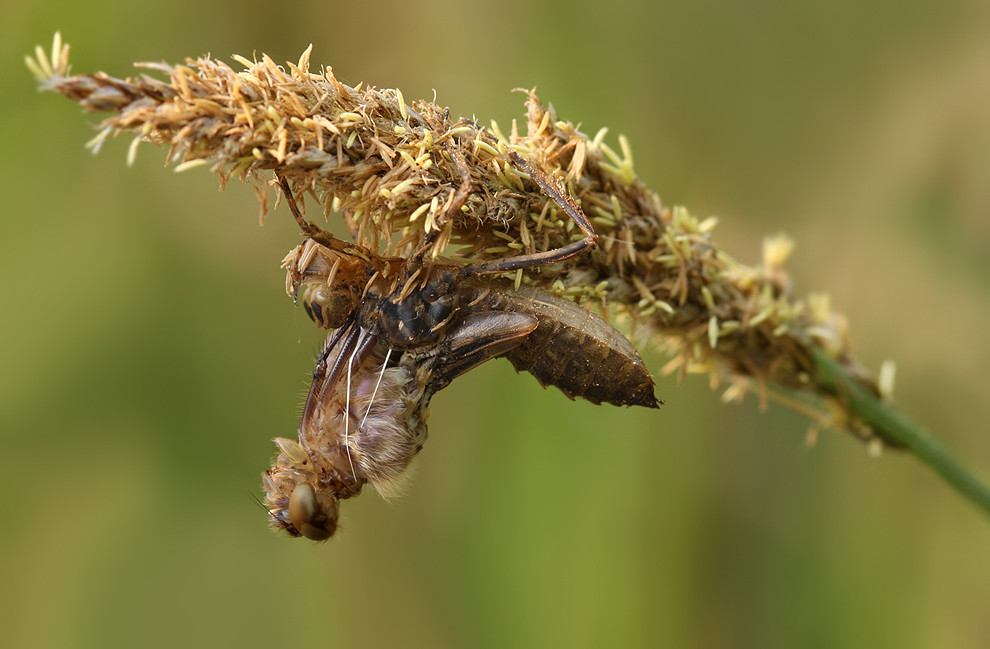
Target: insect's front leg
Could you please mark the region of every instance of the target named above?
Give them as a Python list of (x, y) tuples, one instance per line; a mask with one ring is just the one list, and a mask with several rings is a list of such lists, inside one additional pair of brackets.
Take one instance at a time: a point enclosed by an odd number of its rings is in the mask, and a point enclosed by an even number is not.
[[(493, 274), (559, 262), (591, 250), (597, 246), (598, 236), (589, 220), (575, 200), (540, 169), (529, 164), (517, 153), (510, 149), (507, 154), (514, 164), (528, 175), (541, 189), (550, 198), (571, 217), (585, 235), (583, 239), (552, 250), (542, 252), (497, 259), (465, 266), (461, 271), (462, 276), (485, 274)], [(495, 138), (489, 131), (471, 120), (462, 119), (461, 123), (468, 124), (478, 129), (482, 136), (493, 142)], [(463, 182), (467, 169), (461, 170), (462, 162), (455, 158)]]
[(535, 253), (491, 260), (466, 266), (460, 271), (463, 276), (500, 273), (547, 264), (559, 262), (591, 250), (597, 246), (598, 236), (590, 222), (580, 207), (570, 195), (563, 191), (548, 177), (540, 170), (530, 165), (515, 152), (510, 150), (508, 155), (516, 165), (528, 174), (553, 201), (565, 211), (585, 234), (584, 238), (556, 249)]
[[(549, 198), (568, 214), (586, 236), (582, 239), (552, 250), (471, 264), (462, 269), (461, 274), (465, 276), (483, 274), (493, 274), (562, 261), (590, 250), (596, 247), (598, 236), (589, 220), (575, 200), (539, 169), (529, 164), (515, 151), (509, 150), (508, 154), (513, 163), (533, 180)], [(412, 258), (421, 261), (428, 250), (433, 247), (444, 227), (465, 204), (470, 193), (471, 185), (470, 170), (463, 157), (449, 141), (444, 141), (444, 147), (453, 162), (461, 181), (459, 187), (450, 197), (447, 208), (438, 217), (434, 229), (430, 230)], [(462, 119), (461, 122), (478, 128), (481, 134), (491, 140), (495, 139), (487, 130), (470, 120)]]
[(357, 244), (348, 243), (338, 238), (331, 233), (324, 230), (315, 224), (306, 220), (301, 213), (297, 204), (293, 193), (285, 177), (276, 173), (277, 181), (292, 214), (303, 233), (309, 238), (331, 250), (344, 253), (360, 248)]
[(433, 248), (444, 229), (454, 216), (464, 205), (469, 197), (472, 185), (469, 167), (464, 158), (451, 143), (447, 140), (442, 143), (444, 148), (451, 158), (460, 179), (460, 183), (457, 189), (450, 195), (443, 213), (437, 216), (432, 227), (426, 233), (422, 242), (410, 259), (417, 262), (409, 267), (421, 264), (427, 253)]

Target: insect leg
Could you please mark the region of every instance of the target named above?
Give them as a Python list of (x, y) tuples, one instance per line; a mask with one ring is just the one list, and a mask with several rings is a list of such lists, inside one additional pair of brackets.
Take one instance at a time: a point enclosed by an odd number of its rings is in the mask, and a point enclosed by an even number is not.
[(446, 225), (463, 206), (469, 197), (472, 185), (470, 171), (466, 162), (463, 157), (448, 141), (444, 141), (443, 145), (453, 161), (457, 172), (460, 178), (460, 185), (450, 198), (448, 206), (440, 216), (435, 220), (434, 225), (426, 234), (421, 244), (411, 258), (421, 260), (434, 245), (444, 229)]
[(352, 314), (345, 323), (345, 324), (333, 331), (327, 343), (318, 355), (317, 362), (318, 366), (321, 364), (325, 364), (327, 358), (332, 350), (339, 341), (343, 334), (348, 332), (350, 327), (354, 320), (354, 314)]
[(349, 244), (305, 219), (299, 209), (292, 191), (284, 176), (276, 174), (276, 178), (292, 214), (303, 233), (309, 238), (334, 251), (343, 252), (356, 248), (356, 244)]
[(575, 222), (585, 234), (587, 239), (591, 239), (596, 245), (597, 236), (590, 222), (580, 207), (570, 195), (563, 191), (540, 170), (532, 166), (514, 151), (509, 150), (508, 154), (512, 161), (524, 171), (538, 184), (545, 194), (554, 200)]
[(550, 198), (564, 210), (585, 234), (583, 239), (552, 250), (476, 263), (465, 266), (458, 273), (463, 276), (504, 272), (562, 261), (596, 248), (598, 236), (584, 213), (571, 196), (564, 192), (540, 170), (530, 165), (515, 152), (510, 150), (509, 155), (513, 162), (530, 176)]
[[(513, 163), (525, 172), (540, 186), (541, 190), (569, 215), (585, 235), (583, 239), (553, 250), (478, 263), (465, 266), (461, 271), (461, 275), (490, 274), (504, 272), (562, 261), (597, 247), (598, 236), (589, 220), (575, 200), (539, 169), (531, 165), (514, 151), (509, 150), (508, 154)], [(461, 118), (460, 123), (471, 125), (490, 141), (496, 142), (495, 138), (489, 131), (472, 120)]]

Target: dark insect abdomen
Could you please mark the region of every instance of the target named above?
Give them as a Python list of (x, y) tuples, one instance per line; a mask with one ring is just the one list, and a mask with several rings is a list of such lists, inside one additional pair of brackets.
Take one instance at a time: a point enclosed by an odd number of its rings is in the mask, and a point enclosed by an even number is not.
[(539, 325), (521, 344), (505, 354), (516, 369), (530, 373), (544, 386), (554, 385), (570, 398), (581, 397), (597, 404), (604, 402), (620, 405), (658, 406), (653, 379), (633, 345), (616, 329), (599, 316), (569, 300), (539, 289), (524, 286), (517, 289), (499, 289), (491, 299), (498, 301), (503, 309), (528, 313), (537, 317)]

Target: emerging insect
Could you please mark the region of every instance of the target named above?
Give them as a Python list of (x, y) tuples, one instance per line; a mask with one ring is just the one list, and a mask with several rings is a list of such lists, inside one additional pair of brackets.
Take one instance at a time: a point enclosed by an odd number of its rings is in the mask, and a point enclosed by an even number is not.
[[(367, 481), (387, 495), (425, 441), (427, 410), (431, 396), (461, 374), (490, 359), (505, 355), (519, 371), (531, 372), (543, 385), (555, 385), (571, 398), (579, 396), (596, 403), (657, 407), (653, 380), (632, 344), (620, 332), (589, 310), (549, 292), (490, 277), (496, 274), (563, 260), (593, 248), (598, 237), (576, 203), (512, 151), (509, 156), (577, 223), (586, 237), (558, 249), (471, 264), (428, 263), (423, 260), (440, 230), (433, 230), (410, 258), (382, 258), (363, 248), (342, 241), (302, 218), (286, 179), (278, 177), (281, 189), (307, 240), (285, 259), (289, 287), (318, 326), (334, 330), (320, 355), (299, 428), (299, 442), (277, 439), (281, 452), (263, 479), (273, 526), (294, 535), (322, 541), (335, 533), (340, 500), (357, 495)], [(446, 219), (462, 206), (471, 186), (462, 160), (449, 148), (463, 181), (445, 213)]]

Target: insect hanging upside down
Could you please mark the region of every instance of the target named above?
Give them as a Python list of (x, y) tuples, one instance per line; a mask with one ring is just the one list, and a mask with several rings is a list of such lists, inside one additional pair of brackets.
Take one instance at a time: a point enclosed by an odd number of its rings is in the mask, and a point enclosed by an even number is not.
[[(653, 380), (632, 344), (605, 320), (569, 300), (542, 290), (491, 277), (500, 273), (561, 261), (595, 247), (597, 236), (577, 204), (513, 152), (509, 154), (576, 223), (587, 236), (558, 249), (471, 264), (429, 263), (423, 260), (439, 231), (433, 230), (410, 258), (385, 258), (338, 239), (303, 218), (287, 181), (279, 176), (278, 183), (307, 240), (286, 259), (290, 288), (319, 327), (333, 330), (319, 357), (299, 428), (299, 441), (277, 438), (280, 453), (262, 479), (273, 527), (314, 540), (326, 540), (336, 531), (340, 500), (358, 495), (366, 482), (387, 496), (427, 438), (426, 420), (431, 396), (460, 375), (490, 359), (506, 356), (517, 370), (532, 373), (544, 386), (555, 385), (569, 397), (582, 397), (593, 402), (658, 407)], [(462, 173), (461, 195), (465, 194), (466, 174)], [(455, 199), (446, 215), (461, 207)]]

